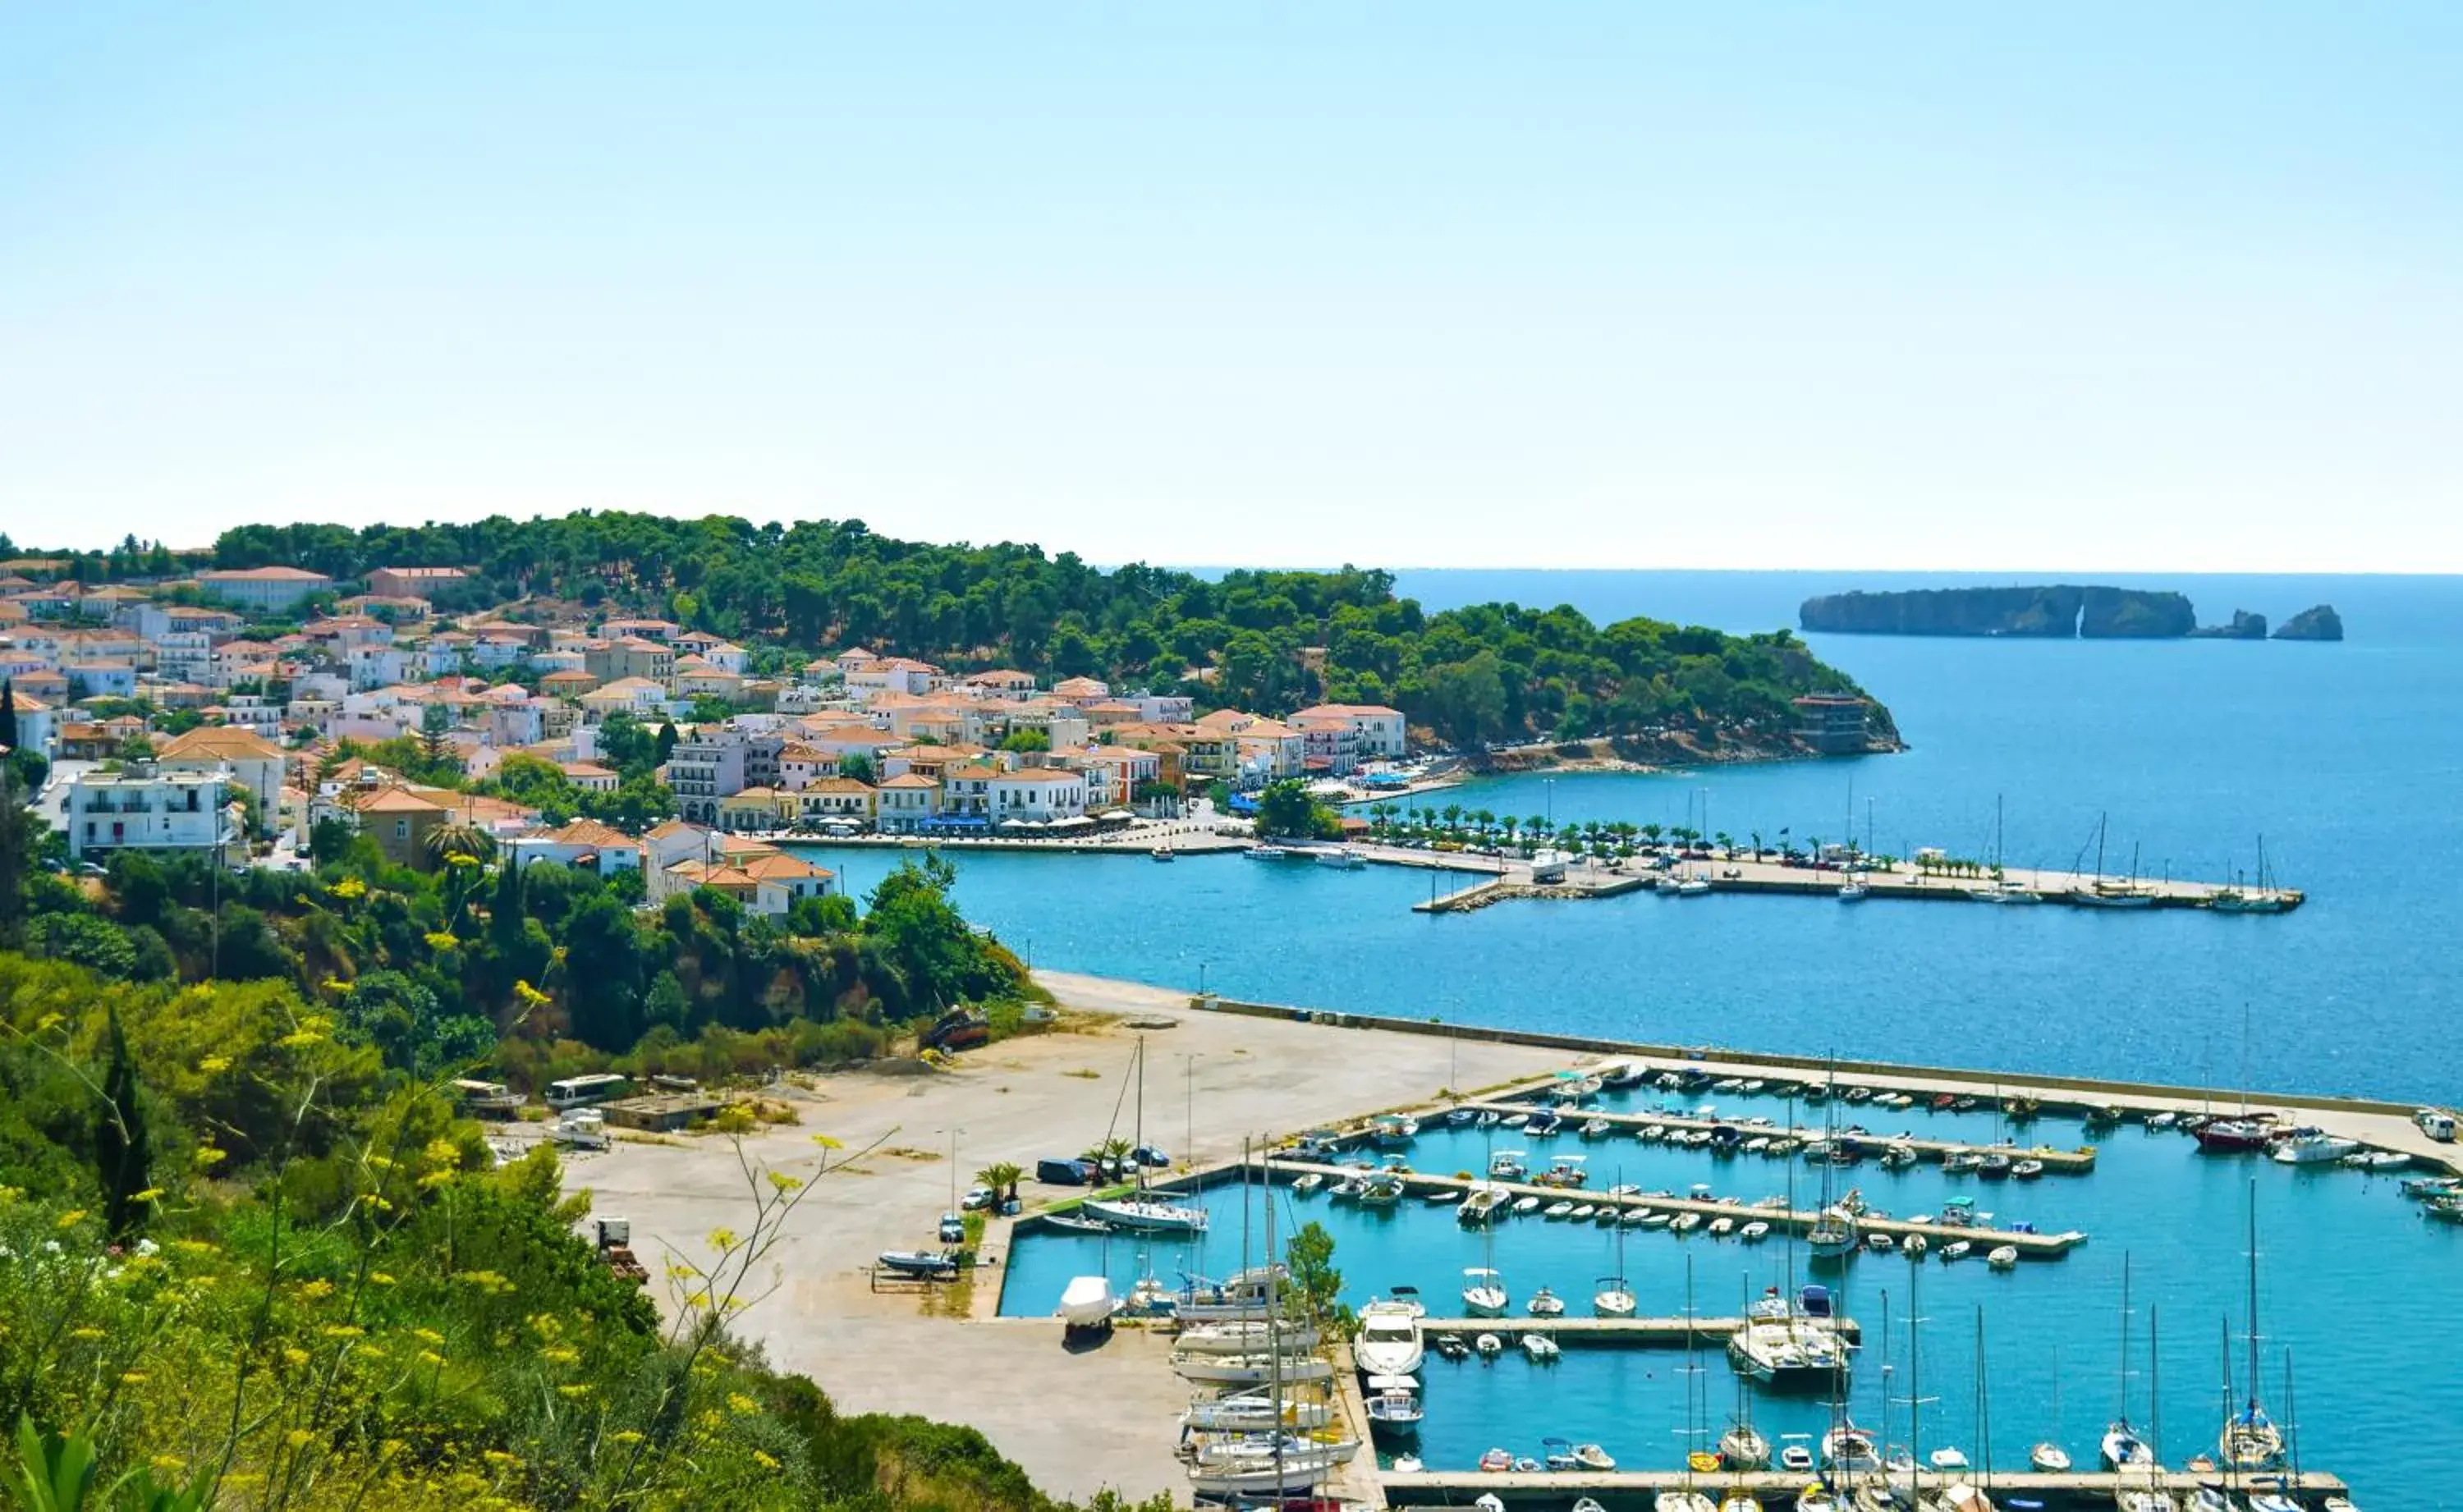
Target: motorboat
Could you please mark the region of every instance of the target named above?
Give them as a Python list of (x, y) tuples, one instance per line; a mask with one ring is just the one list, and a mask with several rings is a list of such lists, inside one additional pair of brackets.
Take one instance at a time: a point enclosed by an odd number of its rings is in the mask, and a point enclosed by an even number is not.
[(1525, 1134), (1532, 1137), (1545, 1137), (1555, 1135), (1562, 1126), (1564, 1121), (1561, 1115), (1552, 1111), (1542, 1110), (1530, 1113), (1521, 1126)]
[(1490, 1178), (1497, 1180), (1519, 1181), (1528, 1176), (1526, 1154), (1520, 1150), (1496, 1151), (1489, 1159), (1488, 1174)]
[(1530, 1332), (1522, 1335), (1519, 1342), (1522, 1350), (1533, 1363), (1553, 1363), (1559, 1357), (1561, 1350), (1554, 1339), (1543, 1333)]
[(1580, 1137), (1590, 1139), (1604, 1137), (1612, 1132), (1613, 1126), (1606, 1118), (1594, 1116), (1583, 1123), (1579, 1132)]
[(1479, 1116), (1479, 1109), (1461, 1107), (1449, 1111), (1445, 1116), (1445, 1121), (1449, 1127), (1461, 1128), (1472, 1125)]
[(1472, 1342), (1472, 1350), (1483, 1358), (1493, 1358), (1500, 1354), (1503, 1347), (1502, 1341), (1497, 1334), (1491, 1332), (1484, 1332), (1477, 1335)]
[(1364, 865), (1364, 859), (1358, 852), (1346, 847), (1316, 851), (1314, 857), (1316, 864), (1341, 870), (1357, 869)]
[(1759, 1242), (1767, 1238), (1772, 1228), (1767, 1221), (1756, 1220), (1747, 1222), (1738, 1232), (1738, 1237), (1741, 1242), (1751, 1243)]
[(1887, 1253), (1895, 1249), (1897, 1242), (1891, 1234), (1885, 1232), (1872, 1232), (1865, 1237), (1865, 1246), (1868, 1250), (1879, 1253)]
[(1926, 1503), (1934, 1512), (1995, 1512), (1994, 1503), (1981, 1489), (1964, 1480), (1951, 1480)]
[(1152, 848), (1149, 853), (1152, 860), (1158, 863), (1169, 864), (1176, 859), (1172, 847), (1167, 843), (1162, 843)]
[(1407, 1146), (1420, 1131), (1417, 1119), (1402, 1114), (1384, 1114), (1374, 1121), (1371, 1138), (1378, 1147), (1391, 1149)]
[(1182, 1272), (1184, 1285), (1170, 1296), (1172, 1312), (1185, 1324), (1264, 1318), (1268, 1316), (1271, 1286), (1286, 1278), (1282, 1266), (1253, 1266), (1219, 1281)]
[(1398, 1204), (1406, 1189), (1402, 1176), (1390, 1173), (1382, 1173), (1367, 1179), (1356, 1199), (1362, 1207), (1379, 1208), (1392, 1208)]
[(1986, 1258), (1988, 1266), (1997, 1270), (2009, 1270), (2015, 1268), (2021, 1256), (2016, 1246), (2004, 1244), (1995, 1247), (1989, 1251)]
[(930, 1279), (954, 1276), (959, 1266), (954, 1251), (922, 1251), (891, 1250), (881, 1252), (877, 1257), (877, 1264), (881, 1268), (898, 1275), (921, 1279)]
[(1836, 1494), (1826, 1484), (1807, 1484), (1798, 1492), (1793, 1503), (1796, 1512), (1842, 1512), (1842, 1504)]
[(1542, 1439), (1540, 1464), (1547, 1471), (1560, 1473), (1573, 1471), (1577, 1466), (1571, 1442), (1561, 1437), (1551, 1436)]
[(1580, 1470), (1597, 1473), (1606, 1473), (1615, 1471), (1617, 1462), (1599, 1443), (1584, 1442), (1576, 1444), (1573, 1449), (1575, 1467)]
[(2038, 1442), (2030, 1449), (2030, 1465), (2036, 1472), (2051, 1475), (2068, 1474), (2072, 1467), (2072, 1460), (2066, 1450), (2057, 1443), (2047, 1440)]
[(1674, 1215), (1669, 1223), (1670, 1231), (1679, 1234), (1689, 1234), (1701, 1227), (1704, 1221), (1702, 1215), (1690, 1212)]
[(1687, 1489), (1674, 1489), (1657, 1494), (1652, 1502), (1653, 1512), (1717, 1512), (1717, 1504), (1707, 1493)]
[(1449, 1333), (1437, 1336), (1432, 1346), (1442, 1358), (1457, 1361), (1469, 1356), (1471, 1347), (1460, 1335)]
[(1416, 1304), (1391, 1300), (1368, 1303), (1359, 1310), (1359, 1329), (1353, 1344), (1354, 1357), (1361, 1370), (1375, 1376), (1406, 1377), (1416, 1374), (1422, 1366), (1424, 1355), (1420, 1310)]
[(2023, 1181), (2039, 1179), (2044, 1174), (2046, 1167), (2041, 1159), (2031, 1157), (2016, 1159), (2012, 1164), (2010, 1174), (2013, 1178)]
[(1565, 1304), (1547, 1287), (1541, 1286), (1526, 1303), (1526, 1312), (1534, 1318), (1551, 1319), (1562, 1317), (1565, 1311)]
[(1948, 1473), (1963, 1471), (1969, 1468), (1970, 1462), (1964, 1452), (1954, 1446), (1945, 1446), (1934, 1449), (1926, 1457), (1932, 1469)]
[(1468, 1226), (1479, 1226), (1493, 1222), (1497, 1214), (1508, 1205), (1508, 1194), (1496, 1188), (1475, 1188), (1466, 1195), (1457, 1209), (1458, 1221)]
[(1778, 1454), (1778, 1464), (1781, 1471), (1790, 1474), (1810, 1474), (1815, 1468), (1815, 1458), (1813, 1452), (1802, 1443), (1791, 1443), (1782, 1447)]
[(1999, 905), (2038, 905), (2044, 900), (2041, 894), (2005, 880), (1989, 887), (1967, 890), (1967, 896), (1976, 901)]
[(1870, 896), (1871, 887), (1859, 878), (1850, 880), (1837, 889), (1837, 896), (1842, 902), (1862, 902)]
[(1210, 1220), (1205, 1209), (1144, 1199), (1131, 1198), (1116, 1199), (1089, 1199), (1080, 1204), (1082, 1211), (1116, 1227), (1147, 1232), (1204, 1232)]
[(2271, 1159), (2283, 1164), (2320, 1164), (2336, 1162), (2359, 1150), (2359, 1141), (2328, 1134), (2317, 1128), (2295, 1129), (2272, 1144), (2269, 1152)]
[(1901, 1253), (1907, 1258), (1912, 1261), (1921, 1261), (1929, 1250), (1929, 1240), (1928, 1236), (1919, 1233), (1908, 1236), (1901, 1245)]
[(1594, 1204), (1582, 1203), (1574, 1206), (1569, 1215), (1570, 1220), (1577, 1222), (1588, 1221), (1595, 1218), (1598, 1209)]
[(1324, 1178), (1320, 1174), (1309, 1173), (1299, 1177), (1293, 1181), (1291, 1189), (1294, 1196), (1303, 1198), (1311, 1197), (1323, 1188)]
[(1594, 1314), (1602, 1318), (1620, 1319), (1630, 1318), (1636, 1313), (1637, 1302), (1623, 1276), (1601, 1277), (1593, 1300)]
[(1945, 1264), (1954, 1264), (1967, 1258), (1973, 1250), (1973, 1244), (1970, 1241), (1958, 1240), (1944, 1245), (1939, 1252), (1939, 1260)]
[(1514, 1216), (1526, 1217), (1540, 1210), (1540, 1200), (1537, 1196), (1525, 1195), (1515, 1199), (1511, 1207), (1511, 1212)]
[(1505, 1473), (1511, 1469), (1513, 1458), (1510, 1453), (1501, 1447), (1493, 1447), (1482, 1454), (1478, 1461), (1478, 1469), (1487, 1473)]
[(1461, 1294), (1468, 1315), (1477, 1317), (1494, 1317), (1504, 1315), (1510, 1301), (1501, 1274), (1493, 1268), (1473, 1267), (1463, 1271), (1465, 1282)]
[(1542, 1211), (1543, 1218), (1552, 1220), (1568, 1220), (1574, 1211), (1575, 1205), (1570, 1199), (1558, 1199), (1547, 1205)]

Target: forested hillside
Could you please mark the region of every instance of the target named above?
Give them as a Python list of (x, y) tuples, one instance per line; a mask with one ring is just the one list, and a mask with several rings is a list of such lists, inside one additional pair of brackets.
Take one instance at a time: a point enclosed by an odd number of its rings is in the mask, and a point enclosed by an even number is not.
[[(1314, 701), (1392, 704), (1452, 744), (1680, 732), (1783, 746), (1792, 724), (1787, 700), (1807, 691), (1862, 691), (1784, 629), (1744, 637), (1638, 617), (1601, 628), (1572, 609), (1483, 605), (1433, 614), (1395, 594), (1389, 572), (1349, 568), (1326, 572), (1233, 571), (1217, 580), (1135, 564), (1106, 571), (1027, 545), (934, 545), (885, 538), (855, 521), (755, 525), (742, 519), (582, 512), (557, 518), (413, 527), (247, 526), (227, 532), (214, 544), (214, 566), (298, 565), (352, 581), (379, 565), (460, 565), (478, 574), (444, 600), (469, 608), (535, 594), (657, 613), (733, 637), (808, 652), (861, 645), (968, 669), (1002, 665), (1188, 691), (1206, 703), (1281, 713)], [(1887, 713), (1876, 707), (1876, 733), (1891, 734)]]

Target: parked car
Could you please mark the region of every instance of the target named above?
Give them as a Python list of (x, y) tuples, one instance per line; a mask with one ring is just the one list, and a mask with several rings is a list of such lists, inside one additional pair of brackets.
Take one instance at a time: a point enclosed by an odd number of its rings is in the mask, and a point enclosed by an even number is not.
[(1159, 1148), (1149, 1145), (1140, 1145), (1131, 1152), (1131, 1159), (1138, 1164), (1150, 1169), (1167, 1168), (1171, 1163), (1169, 1156)]
[(989, 1208), (993, 1205), (996, 1194), (990, 1185), (978, 1184), (969, 1188), (962, 1203), (962, 1211), (972, 1211)]
[(966, 1226), (963, 1219), (959, 1214), (943, 1214), (939, 1221), (938, 1234), (940, 1242), (952, 1244), (964, 1242), (966, 1236)]
[(1038, 1161), (1035, 1177), (1040, 1182), (1051, 1185), (1080, 1186), (1089, 1184), (1094, 1178), (1094, 1173), (1089, 1163), (1076, 1159), (1045, 1158)]

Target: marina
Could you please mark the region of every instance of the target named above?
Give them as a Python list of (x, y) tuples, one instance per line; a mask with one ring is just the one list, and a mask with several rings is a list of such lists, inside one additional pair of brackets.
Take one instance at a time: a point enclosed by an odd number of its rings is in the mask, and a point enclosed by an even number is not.
[[(2015, 1505), (2110, 1507), (2123, 1481), (2097, 1464), (2095, 1443), (2112, 1403), (2045, 1419), (2048, 1354), (2084, 1376), (2118, 1310), (2134, 1336), (2196, 1291), (2231, 1300), (2234, 1228), (2256, 1186), (2299, 1183), (2263, 1200), (2309, 1215), (2329, 1196), (2409, 1220), (2420, 1239), (2438, 1228), (2403, 1210), (2442, 1199), (2441, 1177), (2413, 1178), (2414, 1205), (2376, 1171), (2203, 1155), (2183, 1125), (2202, 1118), (2198, 1094), (2010, 1081), (1983, 1092), (1977, 1074), (1857, 1065), (1809, 1105), (1804, 1095), (1829, 1069), (1782, 1076), (1778, 1061), (1594, 1046), (1569, 1069), (1463, 1099), (1365, 1113), (1305, 1134), (1312, 1158), (1282, 1151), (1177, 1172), (1168, 1199), (1209, 1211), (1207, 1233), (1183, 1245), (1132, 1235), (1043, 1234), (1022, 1221), (1004, 1284), (1001, 1311), (1030, 1316), (1040, 1305), (1048, 1244), (1123, 1278), (1229, 1265), (1263, 1234), (1262, 1201), (1282, 1232), (1321, 1224), (1359, 1307), (1387, 1293), (1411, 1299), (1428, 1352), (1407, 1392), (1401, 1377), (1338, 1372), (1337, 1414), (1362, 1447), (1318, 1483), (1363, 1506), (1470, 1506), (1479, 1498), (1558, 1512), (1586, 1495), (1614, 1509), (1691, 1484), (1789, 1505), (1809, 1478), (1795, 1471), (1695, 1470), (1643, 1425), (1684, 1416), (1670, 1391), (1707, 1372), (1713, 1402), (1733, 1393), (1774, 1444), (1817, 1442), (1842, 1413), (1890, 1442), (1907, 1350), (1920, 1346), (1951, 1378), (1992, 1375), (2003, 1402), (1989, 1429), (1951, 1393), (1927, 1411), (1923, 1449), (1963, 1444), (1961, 1480)], [(1683, 1095), (1720, 1104), (1706, 1127), (1787, 1128), (1816, 1140), (1849, 1117), (1910, 1126), (1875, 1142), (1921, 1141), (1927, 1158), (1842, 1173), (1798, 1159), (1760, 1162), (1636, 1136), (1670, 1091), (1661, 1078), (1684, 1078)], [(1744, 1321), (1739, 1295), (1776, 1307), (1810, 1280), (1855, 1359), (1827, 1389), (1773, 1389), (1720, 1362)], [(2330, 1126), (2409, 1163), (2442, 1171), (2445, 1148), (2398, 1109), (2257, 1097), (2249, 1113)], [(2006, 1150), (2007, 1098), (2051, 1134), (2062, 1124), (2087, 1132), (2058, 1182), (1992, 1182), (1944, 1164), (1955, 1155)], [(2212, 1455), (2216, 1361), (2210, 1329), (2204, 1373), (2189, 1362), (2197, 1345), (2163, 1339), (2161, 1423), (2174, 1424), (2166, 1456)], [(1863, 1192), (1855, 1253), (1824, 1262), (1809, 1240), (1841, 1187)], [(1771, 1223), (1758, 1246), (1709, 1230), (1626, 1227), (1622, 1216), (1646, 1209)], [(2349, 1493), (2331, 1457), (2304, 1449), (2290, 1503), (2313, 1509)], [(1944, 1322), (1911, 1331), (1907, 1321), (1919, 1282), (1930, 1319), (1992, 1319), (1994, 1355), (1962, 1350)], [(2190, 1177), (2215, 1199), (2134, 1204), (2091, 1224), (2098, 1191), (2162, 1192)], [(1495, 1278), (1495, 1311), (1473, 1314), (1444, 1305), (1466, 1276)], [(1597, 1316), (1592, 1294), (1613, 1276), (1646, 1304), (1631, 1316)], [(2068, 1265), (2020, 1267), (2047, 1281), (2022, 1285), (1984, 1257), (2004, 1247)], [(1497, 1157), (1532, 1171), (1584, 1171), (1579, 1187), (1487, 1176)], [(2139, 1335), (2124, 1395), (2147, 1396), (2157, 1346)], [(2184, 1237), (2197, 1249), (2220, 1241), (2219, 1276), (2176, 1271)], [(1459, 1220), (1460, 1204), (1485, 1190), (1509, 1199), (1485, 1224)], [(2067, 1438), (2075, 1470), (2027, 1469), (2035, 1449)], [(1390, 1205), (1338, 1195), (1371, 1175), (1400, 1191)], [(1608, 1468), (1545, 1468), (1570, 1452), (1541, 1443), (1589, 1445)], [(2140, 1300), (2117, 1310), (2103, 1288), (2134, 1263)], [(1561, 1109), (1561, 1125), (1537, 1136), (1502, 1119)], [(2055, 1278), (2102, 1252), (2085, 1293)], [(2276, 1264), (2313, 1270), (2321, 1252), (2298, 1243)], [(2186, 1467), (2153, 1479), (2186, 1496), (2201, 1473)], [(1311, 1027), (1341, 1044), (1349, 1015)], [(2028, 1215), (2002, 1220), (1977, 1199)], [(1580, 1137), (1595, 1119), (1615, 1133)]]

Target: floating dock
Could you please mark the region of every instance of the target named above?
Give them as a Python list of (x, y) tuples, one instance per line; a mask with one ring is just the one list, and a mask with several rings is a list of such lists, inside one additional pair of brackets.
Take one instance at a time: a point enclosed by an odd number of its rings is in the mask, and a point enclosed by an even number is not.
[[(2083, 1175), (2093, 1172), (2096, 1156), (2092, 1147), (2064, 1150), (1999, 1144), (1982, 1145), (1956, 1141), (1870, 1133), (1845, 1134), (1805, 1126), (1786, 1128), (1747, 1125), (1733, 1120), (1707, 1119), (1686, 1114), (1613, 1112), (1585, 1107), (1557, 1109), (1570, 1129), (1594, 1117), (1629, 1130), (1655, 1124), (1673, 1130), (1707, 1131), (1723, 1126), (1749, 1132), (1747, 1137), (1783, 1134), (1806, 1141), (1821, 1138), (1854, 1140), (1861, 1146), (1907, 1146), (1922, 1158), (1937, 1162), (1957, 1154), (1996, 1155), (2041, 1161), (2046, 1173)], [(1544, 1104), (1483, 1099), (1467, 1106), (1502, 1112), (1528, 1112)], [(1561, 1139), (1567, 1130), (1560, 1129), (1551, 1139)]]
[[(1503, 1191), (1515, 1197), (1535, 1196), (1546, 1203), (1570, 1199), (1596, 1206), (1611, 1205), (1737, 1220), (1739, 1225), (1760, 1220), (1775, 1228), (1812, 1229), (1820, 1213), (1671, 1197), (1643, 1196), (1623, 1197), (1521, 1181), (1396, 1172), (1407, 1187), (1421, 1192), (1480, 1186)], [(1857, 1223), (1863, 1234), (1886, 1233), (1899, 1240), (1922, 1234), (1933, 1247), (1963, 1241), (1979, 1252), (2007, 1245), (2028, 1260), (2059, 1259), (2087, 1241), (2084, 1232), (2071, 1231), (2053, 1235), (1859, 1216)], [(1312, 1173), (1334, 1181), (1362, 1174), (1359, 1169), (1275, 1158), (1262, 1162), (1267, 1174), (1291, 1178)]]
[[(1493, 1334), (1510, 1343), (1526, 1334), (1543, 1334), (1565, 1346), (1683, 1348), (1692, 1343), (1720, 1343), (1745, 1326), (1747, 1320), (1734, 1317), (1573, 1317), (1542, 1318), (1518, 1315), (1495, 1317), (1424, 1318), (1421, 1325), (1424, 1336)], [(1850, 1344), (1861, 1343), (1861, 1328), (1854, 1320), (1841, 1317), (1820, 1320)]]
[[(1449, 1472), (1383, 1473), (1383, 1487), (1388, 1505), (1397, 1508), (1468, 1506), (1481, 1494), (1494, 1494), (1510, 1507), (1560, 1509), (1578, 1495), (1638, 1495), (1690, 1488), (1717, 1494), (1735, 1486), (1770, 1506), (1792, 1506), (1797, 1494), (1817, 1478), (1809, 1474), (1779, 1472), (1694, 1474), (1677, 1468), (1646, 1471), (1511, 1473)], [(2111, 1508), (2121, 1488), (2153, 1485), (2183, 1497), (2203, 1484), (2221, 1484), (2215, 1474), (2133, 1472), (2125, 1477), (2109, 1472), (1993, 1473), (1972, 1470), (1952, 1477), (1928, 1471), (1922, 1480), (1935, 1490), (1952, 1479), (1980, 1487), (1995, 1498), (2025, 1497), (2056, 1506)], [(2241, 1485), (2278, 1486), (2309, 1504), (2330, 1496), (2348, 1496), (2348, 1487), (2338, 1476), (2306, 1470), (2300, 1474), (2241, 1479)], [(1905, 1495), (1914, 1478), (1898, 1473), (1887, 1480)]]

